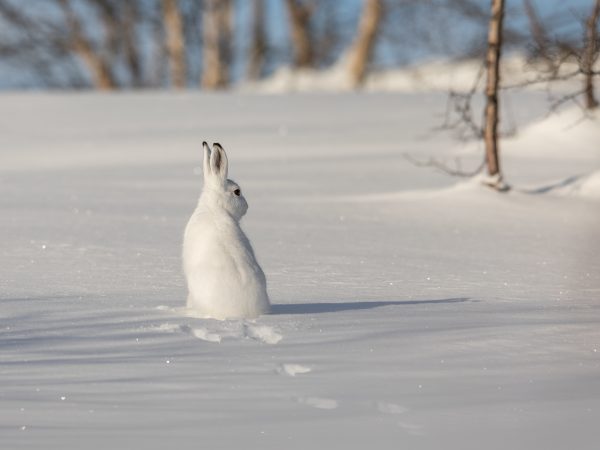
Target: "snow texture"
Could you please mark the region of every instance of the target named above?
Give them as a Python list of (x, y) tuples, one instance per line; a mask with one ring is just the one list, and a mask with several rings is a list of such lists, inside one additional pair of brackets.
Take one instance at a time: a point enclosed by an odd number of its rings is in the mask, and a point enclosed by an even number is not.
[[(481, 81), (482, 61), (473, 59), (460, 61), (452, 60), (433, 60), (406, 67), (374, 70), (367, 74), (362, 89), (368, 92), (381, 92), (426, 93), (434, 91), (446, 92), (450, 90), (467, 92), (471, 90), (476, 79)], [(289, 67), (281, 67), (270, 76), (264, 79), (242, 83), (239, 89), (243, 92), (251, 92), (269, 94), (296, 92), (346, 92), (354, 90), (354, 84), (350, 76), (347, 57), (342, 57), (335, 65), (326, 69), (297, 69)], [(504, 56), (501, 68), (501, 77), (505, 86), (519, 86), (533, 90), (549, 89), (550, 84), (539, 82), (539, 74), (545, 72), (547, 68), (544, 62), (530, 61), (527, 56), (517, 53)], [(565, 76), (565, 80), (554, 80), (551, 84), (551, 90), (557, 92), (579, 92), (584, 76), (566, 77), (579, 69), (575, 62), (565, 62), (558, 75)]]
[[(600, 416), (600, 244), (598, 190), (600, 128), (596, 122), (578, 121), (576, 110), (545, 118), (545, 94), (533, 92), (508, 97), (519, 134), (502, 142), (503, 165), (511, 191), (500, 196), (474, 180), (461, 181), (406, 161), (405, 152), (417, 158), (461, 158), (465, 169), (481, 163), (480, 148), (429, 130), (438, 125), (446, 103), (443, 93), (262, 96), (231, 94), (9, 94), (0, 101), (0, 379), (0, 440), (2, 449), (210, 448), (477, 449), (596, 449)], [(268, 280), (273, 311), (254, 320), (217, 320), (194, 317), (185, 309), (186, 289), (181, 266), (182, 232), (202, 185), (202, 140), (223, 143), (251, 207), (243, 222)]]
[(284, 374), (290, 376), (295, 376), (298, 374), (305, 374), (311, 372), (311, 368), (298, 364), (291, 364), (283, 364), (278, 370), (279, 373)]

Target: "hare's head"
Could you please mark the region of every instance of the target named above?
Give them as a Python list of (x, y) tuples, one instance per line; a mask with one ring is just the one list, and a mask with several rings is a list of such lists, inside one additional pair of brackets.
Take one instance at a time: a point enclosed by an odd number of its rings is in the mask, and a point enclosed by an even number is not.
[(242, 194), (240, 186), (232, 180), (227, 178), (228, 170), (228, 160), (225, 152), (219, 143), (214, 143), (212, 150), (207, 143), (203, 141), (204, 157), (203, 165), (204, 181), (203, 196), (211, 207), (221, 208), (237, 220), (241, 219), (247, 211), (248, 205)]

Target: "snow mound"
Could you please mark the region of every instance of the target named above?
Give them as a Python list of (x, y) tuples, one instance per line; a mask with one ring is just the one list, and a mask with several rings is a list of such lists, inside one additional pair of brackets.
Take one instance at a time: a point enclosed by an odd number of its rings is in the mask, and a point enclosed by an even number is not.
[[(518, 193), (533, 194), (551, 194), (561, 196), (577, 197), (589, 199), (600, 199), (600, 169), (586, 175), (572, 176), (555, 183), (532, 189), (523, 189), (518, 186), (514, 186), (514, 192)], [(488, 178), (485, 174), (481, 174), (460, 182), (448, 187), (437, 190), (431, 190), (429, 196), (437, 195), (464, 194), (472, 195), (478, 191), (486, 193), (490, 191), (488, 184)]]
[(589, 199), (600, 200), (600, 169), (585, 176), (573, 177), (567, 180), (555, 189), (551, 190), (559, 195), (580, 197)]
[[(456, 90), (467, 91), (471, 89), (482, 68), (482, 62), (478, 60), (451, 61), (447, 60), (435, 60), (400, 68), (374, 70), (367, 74), (362, 90), (370, 92), (403, 92), (407, 93)], [(342, 57), (336, 64), (326, 69), (296, 69), (289, 67), (280, 68), (270, 76), (262, 80), (244, 83), (239, 87), (241, 91), (271, 94), (291, 92), (346, 92), (354, 89), (349, 74), (347, 57)], [(537, 78), (540, 70), (539, 64), (529, 62), (524, 55), (515, 54), (504, 58), (501, 69), (503, 84), (508, 85), (520, 85)], [(554, 83), (553, 88), (558, 91), (570, 88), (579, 81), (575, 79), (567, 82)], [(547, 86), (543, 84), (530, 84), (530, 88), (538, 89)], [(565, 64), (564, 70), (575, 69), (569, 64)]]
[(450, 185), (441, 188), (421, 189), (411, 189), (407, 190), (377, 193), (338, 197), (334, 200), (361, 203), (380, 203), (402, 201), (419, 201), (438, 198), (455, 197), (466, 197), (468, 198), (482, 194), (485, 195), (492, 191), (489, 185), (498, 181), (484, 174), (479, 174), (472, 177), (465, 178)]
[(243, 91), (272, 94), (291, 92), (340, 92), (349, 91), (351, 87), (350, 81), (342, 67), (337, 65), (327, 70), (299, 69), (294, 69), (290, 67), (283, 67), (277, 70), (269, 77), (260, 81), (243, 84), (240, 88)]
[[(490, 178), (485, 174), (479, 174), (442, 188), (430, 189), (409, 190), (343, 197), (342, 201), (361, 203), (381, 203), (403, 201), (418, 201), (449, 198), (458, 199), (469, 199), (484, 198), (488, 195), (493, 195), (493, 191), (490, 187)], [(587, 175), (581, 176), (572, 176), (554, 183), (536, 187), (524, 188), (518, 186), (505, 185), (508, 191), (524, 194), (545, 194), (569, 197), (576, 197), (594, 200), (600, 199), (600, 169)]]
[(578, 160), (587, 159), (593, 160), (600, 164), (600, 114), (592, 114), (585, 115), (581, 109), (575, 107), (558, 112), (528, 126), (513, 139), (506, 141), (503, 150), (506, 156), (561, 159), (565, 158)]

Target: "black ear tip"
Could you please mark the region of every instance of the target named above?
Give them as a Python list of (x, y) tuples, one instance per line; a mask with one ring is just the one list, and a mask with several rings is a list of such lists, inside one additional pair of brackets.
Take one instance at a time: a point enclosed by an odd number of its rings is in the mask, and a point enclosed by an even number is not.
[(214, 145), (212, 146), (215, 146), (221, 148), (222, 148), (221, 144), (216, 142), (212, 144)]
[(203, 148), (204, 147), (208, 146), (207, 142), (205, 141), (203, 141), (202, 144)]

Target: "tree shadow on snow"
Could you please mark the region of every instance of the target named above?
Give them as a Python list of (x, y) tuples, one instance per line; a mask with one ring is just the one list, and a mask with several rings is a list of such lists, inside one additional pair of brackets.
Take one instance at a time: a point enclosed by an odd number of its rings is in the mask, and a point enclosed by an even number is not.
[(271, 310), (271, 314), (275, 315), (294, 314), (312, 314), (331, 313), (347, 311), (371, 309), (388, 306), (404, 306), (415, 305), (438, 304), (460, 303), (472, 300), (468, 298), (447, 298), (449, 299), (398, 301), (371, 301), (331, 303), (333, 302), (313, 303), (277, 304), (273, 304)]
[(539, 195), (553, 192), (573, 185), (584, 178), (584, 175), (575, 175), (554, 183), (536, 188), (530, 189), (526, 189), (520, 190), (525, 193), (530, 194)]

